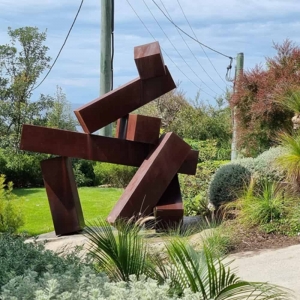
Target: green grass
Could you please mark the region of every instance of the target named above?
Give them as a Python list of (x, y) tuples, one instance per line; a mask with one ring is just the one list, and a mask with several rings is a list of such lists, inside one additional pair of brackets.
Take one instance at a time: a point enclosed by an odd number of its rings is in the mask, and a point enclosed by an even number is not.
[[(54, 229), (46, 192), (44, 188), (29, 188), (25, 189), (14, 189), (13, 193), (20, 197), (24, 197), (22, 202), (21, 198), (19, 201), (25, 216), (25, 225), (20, 228), (19, 232), (26, 232), (32, 235), (37, 235), (39, 234), (53, 231)], [(123, 189), (87, 187), (83, 187), (78, 189), (80, 199), (85, 220), (86, 223), (90, 222), (100, 217), (106, 218), (116, 202), (121, 195)]]

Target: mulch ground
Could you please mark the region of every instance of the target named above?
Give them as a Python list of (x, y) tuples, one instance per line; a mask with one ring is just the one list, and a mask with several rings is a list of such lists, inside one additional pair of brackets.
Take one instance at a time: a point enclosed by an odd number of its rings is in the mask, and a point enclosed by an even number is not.
[(287, 236), (278, 234), (270, 233), (258, 232), (260, 231), (254, 229), (250, 230), (244, 230), (240, 228), (240, 229), (235, 232), (234, 243), (230, 250), (229, 249), (230, 253), (235, 253), (249, 251), (256, 251), (264, 249), (276, 249), (283, 248), (294, 245), (300, 244), (300, 236)]

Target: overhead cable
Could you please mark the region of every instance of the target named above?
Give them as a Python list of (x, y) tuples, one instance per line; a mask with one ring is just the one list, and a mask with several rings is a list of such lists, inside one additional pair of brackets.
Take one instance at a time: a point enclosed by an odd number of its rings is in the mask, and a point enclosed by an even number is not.
[[(192, 32), (195, 38), (198, 40), (197, 36), (186, 15), (179, 1), (180, 0), (177, 0), (177, 1), (182, 12)], [(203, 47), (201, 44), (199, 44), (203, 52), (207, 58), (217, 74), (222, 81), (227, 85), (226, 83), (215, 67), (214, 65), (208, 56)], [(210, 75), (209, 77), (211, 78)]]
[[(181, 38), (185, 44), (188, 48), (191, 53), (202, 69), (207, 75), (217, 86), (219, 88), (223, 91), (224, 91), (213, 79), (207, 72), (198, 59), (188, 44), (183, 37), (183, 35), (178, 28), (176, 28)], [(208, 86), (202, 79), (197, 76), (203, 84), (213, 92), (216, 94), (218, 94)], [(170, 14), (168, 12), (162, 0), (160, 0), (161, 3), (171, 20), (172, 20), (172, 18)]]
[(232, 57), (225, 54), (210, 47), (204, 44), (197, 39), (193, 37), (182, 29), (166, 15), (166, 14), (159, 6), (156, 2), (157, 1), (153, 0), (152, 1), (163, 14), (169, 21), (171, 23), (183, 33), (190, 38), (199, 44), (200, 44), (205, 47), (209, 49), (214, 52), (219, 54), (230, 59), (232, 58)]
[[(162, 47), (161, 48), (163, 52), (175, 66), (191, 83), (204, 93), (211, 97), (215, 97), (201, 89), (198, 85), (189, 78), (178, 66), (173, 60)], [(146, 25), (145, 23), (138, 14), (134, 8), (129, 1), (130, 0), (126, 0), (129, 5), (137, 17), (154, 40), (156, 41), (156, 39), (149, 29)]]
[(84, 0), (82, 0), (76, 14), (74, 19), (69, 30), (65, 39), (54, 61), (47, 73), (40, 83), (35, 87), (30, 90), (30, 92), (31, 92), (36, 89), (43, 83), (50, 73), (59, 57), (66, 43), (71, 32), (76, 21), (83, 4)]

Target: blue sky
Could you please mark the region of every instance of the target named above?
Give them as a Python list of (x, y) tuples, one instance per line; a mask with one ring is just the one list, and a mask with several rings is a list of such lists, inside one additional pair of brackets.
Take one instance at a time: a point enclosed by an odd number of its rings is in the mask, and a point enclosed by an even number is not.
[[(249, 69), (260, 63), (264, 63), (264, 58), (276, 54), (272, 46), (273, 41), (281, 43), (287, 37), (300, 45), (300, 5), (299, 0), (226, 0), (205, 1), (201, 0), (156, 0), (162, 9), (166, 8), (173, 20), (183, 29), (192, 36), (192, 32), (180, 8), (180, 3), (194, 31), (201, 42), (227, 55), (235, 57), (237, 53), (243, 52), (245, 56), (245, 70)], [(166, 53), (164, 59), (175, 81), (181, 81), (180, 86), (190, 100), (194, 99), (199, 89), (201, 100), (213, 103), (214, 97), (222, 95), (226, 87), (231, 87), (231, 83), (225, 81), (226, 68), (230, 60), (205, 48), (205, 53), (197, 43), (186, 37), (182, 37), (157, 8), (151, 0), (115, 0), (115, 48), (114, 71), (114, 87), (118, 87), (136, 77), (137, 73), (133, 58), (133, 50), (134, 46), (152, 42), (153, 39), (128, 4), (129, 1), (147, 27)], [(61, 87), (74, 107), (89, 102), (99, 95), (100, 41), (100, 0), (85, 0), (81, 11), (66, 45), (51, 73), (42, 85), (38, 88), (33, 96), (34, 101), (40, 93), (54, 94), (57, 84)], [(55, 58), (69, 29), (81, 0), (0, 0), (0, 45), (8, 42), (7, 27), (18, 28), (24, 26), (36, 26), (41, 30), (47, 30), (48, 37), (46, 43), (49, 48), (49, 56)], [(147, 8), (153, 13), (166, 35), (162, 31)], [(187, 47), (186, 42), (192, 51)]]

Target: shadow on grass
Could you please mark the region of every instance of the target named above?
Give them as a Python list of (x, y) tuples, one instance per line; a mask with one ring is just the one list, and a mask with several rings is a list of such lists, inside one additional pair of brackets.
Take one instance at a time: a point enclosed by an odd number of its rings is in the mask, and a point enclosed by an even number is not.
[(16, 196), (22, 197), (38, 193), (41, 193), (41, 190), (44, 188), (30, 188), (26, 189), (22, 188), (14, 188), (12, 192), (14, 193), (12, 194), (18, 195)]

